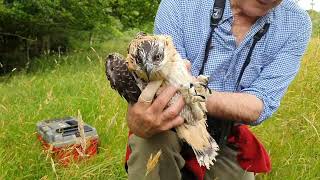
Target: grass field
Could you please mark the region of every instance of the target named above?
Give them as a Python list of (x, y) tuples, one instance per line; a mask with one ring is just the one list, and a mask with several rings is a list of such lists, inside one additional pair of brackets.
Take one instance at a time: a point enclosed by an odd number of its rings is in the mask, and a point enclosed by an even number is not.
[[(118, 179), (126, 179), (126, 174), (123, 167), (124, 154), (125, 150), (127, 131), (125, 120), (126, 104), (109, 86), (105, 81), (103, 56), (112, 51), (124, 52), (127, 40), (119, 41), (110, 41), (98, 48), (96, 53), (92, 48), (72, 53), (68, 56), (43, 58), (38, 60), (35, 68), (31, 66), (32, 71), (28, 73), (23, 72), (13, 73), (0, 79), (0, 179)], [(270, 119), (260, 126), (253, 128), (270, 153), (274, 167), (270, 174), (259, 176), (259, 179), (320, 179), (320, 72), (320, 39), (313, 39), (302, 63), (302, 68), (298, 76), (290, 87), (278, 112)], [(79, 109), (84, 121), (96, 127), (101, 139), (100, 153), (94, 158), (66, 168), (57, 166), (53, 167), (50, 159), (46, 159), (46, 155), (42, 150), (36, 139), (35, 130), (35, 125), (37, 121), (56, 117), (73, 116), (77, 115)]]

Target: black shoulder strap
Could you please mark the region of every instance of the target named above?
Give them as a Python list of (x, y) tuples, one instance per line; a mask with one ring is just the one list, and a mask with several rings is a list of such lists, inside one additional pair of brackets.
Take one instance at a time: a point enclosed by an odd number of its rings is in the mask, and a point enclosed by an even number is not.
[[(204, 60), (203, 60), (201, 68), (199, 72), (199, 75), (203, 74), (205, 65), (207, 63), (210, 49), (212, 49), (212, 35), (216, 27), (217, 27), (223, 16), (226, 0), (215, 0), (213, 11), (211, 16), (210, 27), (211, 28), (210, 32), (206, 45)], [(243, 65), (240, 71), (240, 73), (235, 87), (235, 91), (237, 91), (243, 74), (246, 68), (249, 64), (251, 60), (252, 53), (257, 43), (264, 35), (268, 30), (270, 25), (269, 23), (266, 23), (262, 29), (257, 32), (254, 36), (254, 39), (252, 44), (249, 50), (249, 52)], [(219, 141), (219, 145), (223, 145), (226, 143), (228, 135), (229, 135), (233, 126), (234, 122), (232, 121), (223, 121), (223, 126), (220, 137)]]
[(210, 32), (209, 37), (206, 44), (205, 54), (199, 74), (199, 75), (203, 74), (204, 68), (205, 65), (208, 59), (209, 52), (212, 47), (211, 48), (212, 40), (212, 35), (214, 31), (215, 28), (217, 27), (223, 16), (225, 7), (226, 0), (215, 0), (213, 8), (213, 11), (211, 16), (210, 25)]
[(270, 23), (266, 23), (263, 27), (263, 28), (258, 31), (254, 36), (253, 38), (253, 42), (249, 50), (248, 54), (244, 63), (242, 67), (239, 75), (237, 81), (235, 88), (235, 91), (237, 91), (239, 87), (240, 82), (243, 74), (246, 68), (249, 64), (251, 60), (252, 53), (257, 43), (264, 35), (268, 30), (270, 25)]
[[(263, 28), (258, 31), (254, 36), (253, 38), (253, 42), (249, 50), (248, 54), (239, 74), (235, 88), (235, 92), (239, 90), (239, 85), (243, 74), (246, 68), (249, 64), (251, 60), (252, 53), (257, 43), (264, 35), (268, 30), (270, 25), (270, 23), (266, 23), (263, 27)], [(227, 141), (228, 136), (230, 133), (234, 125), (234, 121), (229, 120), (227, 121), (223, 121), (224, 127), (221, 132), (220, 140), (219, 141), (219, 145), (224, 146)]]

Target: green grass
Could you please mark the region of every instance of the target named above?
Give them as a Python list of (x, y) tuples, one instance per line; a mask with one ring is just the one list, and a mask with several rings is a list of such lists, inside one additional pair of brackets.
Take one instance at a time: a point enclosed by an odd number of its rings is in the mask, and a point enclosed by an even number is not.
[(35, 123), (40, 120), (67, 116), (76, 116), (79, 109), (84, 121), (96, 127), (100, 137), (101, 143), (100, 151), (99, 155), (87, 161), (77, 165), (75, 164), (68, 168), (56, 167), (57, 176), (63, 179), (79, 179), (85, 178), (90, 179), (94, 178), (103, 179), (125, 179), (126, 175), (123, 168), (124, 156), (123, 156), (126, 144), (127, 128), (125, 123), (126, 103), (108, 86), (104, 73), (104, 58), (109, 51), (114, 51), (120, 49), (124, 52), (126, 43), (114, 41), (110, 41), (102, 47), (107, 51), (100, 50), (97, 54), (92, 49), (75, 52), (61, 60), (56, 57), (50, 57), (48, 60), (49, 68), (41, 64), (44, 59), (39, 59), (37, 66), (42, 68), (35, 72), (14, 74), (11, 78), (5, 77), (1, 80), (5, 81), (0, 84), (0, 156), (0, 179), (38, 179), (45, 177), (52, 179), (56, 177), (51, 165), (50, 159), (47, 160), (45, 155), (36, 139), (35, 130)]
[(255, 132), (259, 136), (271, 155), (273, 165), (273, 169), (270, 175), (263, 176), (263, 179), (320, 179), (320, 94), (320, 39), (316, 39), (314, 38), (310, 44), (308, 50), (303, 59), (301, 69), (298, 75), (289, 88), (285, 96), (277, 113), (270, 119), (258, 127), (254, 128)]
[[(61, 58), (55, 56), (39, 59), (35, 66), (30, 66), (31, 72), (27, 73), (23, 72), (14, 73), (10, 76), (1, 77), (0, 93), (0, 179), (122, 179), (126, 179), (126, 174), (123, 167), (127, 133), (127, 127), (125, 122), (126, 104), (109, 86), (105, 79), (103, 59), (108, 52), (116, 51), (124, 53), (128, 39), (120, 41), (109, 41), (97, 48), (97, 53), (90, 49), (79, 50)], [(265, 145), (271, 156), (273, 164), (273, 171), (268, 175), (261, 175), (258, 179), (320, 179), (320, 89), (320, 39), (314, 39), (310, 45), (302, 63), (302, 68), (298, 76), (290, 87), (278, 112), (270, 119), (260, 126), (253, 129)], [(84, 121), (97, 128), (101, 141), (100, 153), (92, 159), (66, 167), (56, 166), (56, 171), (53, 170), (51, 162), (46, 156), (36, 138), (35, 131), (35, 125), (37, 121), (56, 117), (73, 116), (77, 115), (79, 109)]]

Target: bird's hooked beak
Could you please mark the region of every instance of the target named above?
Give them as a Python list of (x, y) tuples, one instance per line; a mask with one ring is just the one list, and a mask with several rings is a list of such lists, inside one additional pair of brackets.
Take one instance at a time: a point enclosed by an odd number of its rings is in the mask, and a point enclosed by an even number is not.
[(144, 67), (144, 69), (146, 73), (148, 80), (150, 79), (150, 76), (153, 69), (153, 64), (149, 63), (146, 63)]

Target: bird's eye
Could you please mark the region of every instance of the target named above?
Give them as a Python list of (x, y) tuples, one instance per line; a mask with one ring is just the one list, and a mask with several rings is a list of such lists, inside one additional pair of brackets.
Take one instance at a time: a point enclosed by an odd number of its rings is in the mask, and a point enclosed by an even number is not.
[(154, 61), (158, 62), (159, 61), (161, 60), (161, 56), (162, 55), (158, 54), (154, 56)]
[(142, 64), (143, 62), (142, 58), (139, 56), (138, 56), (134, 59), (136, 59), (137, 64)]

